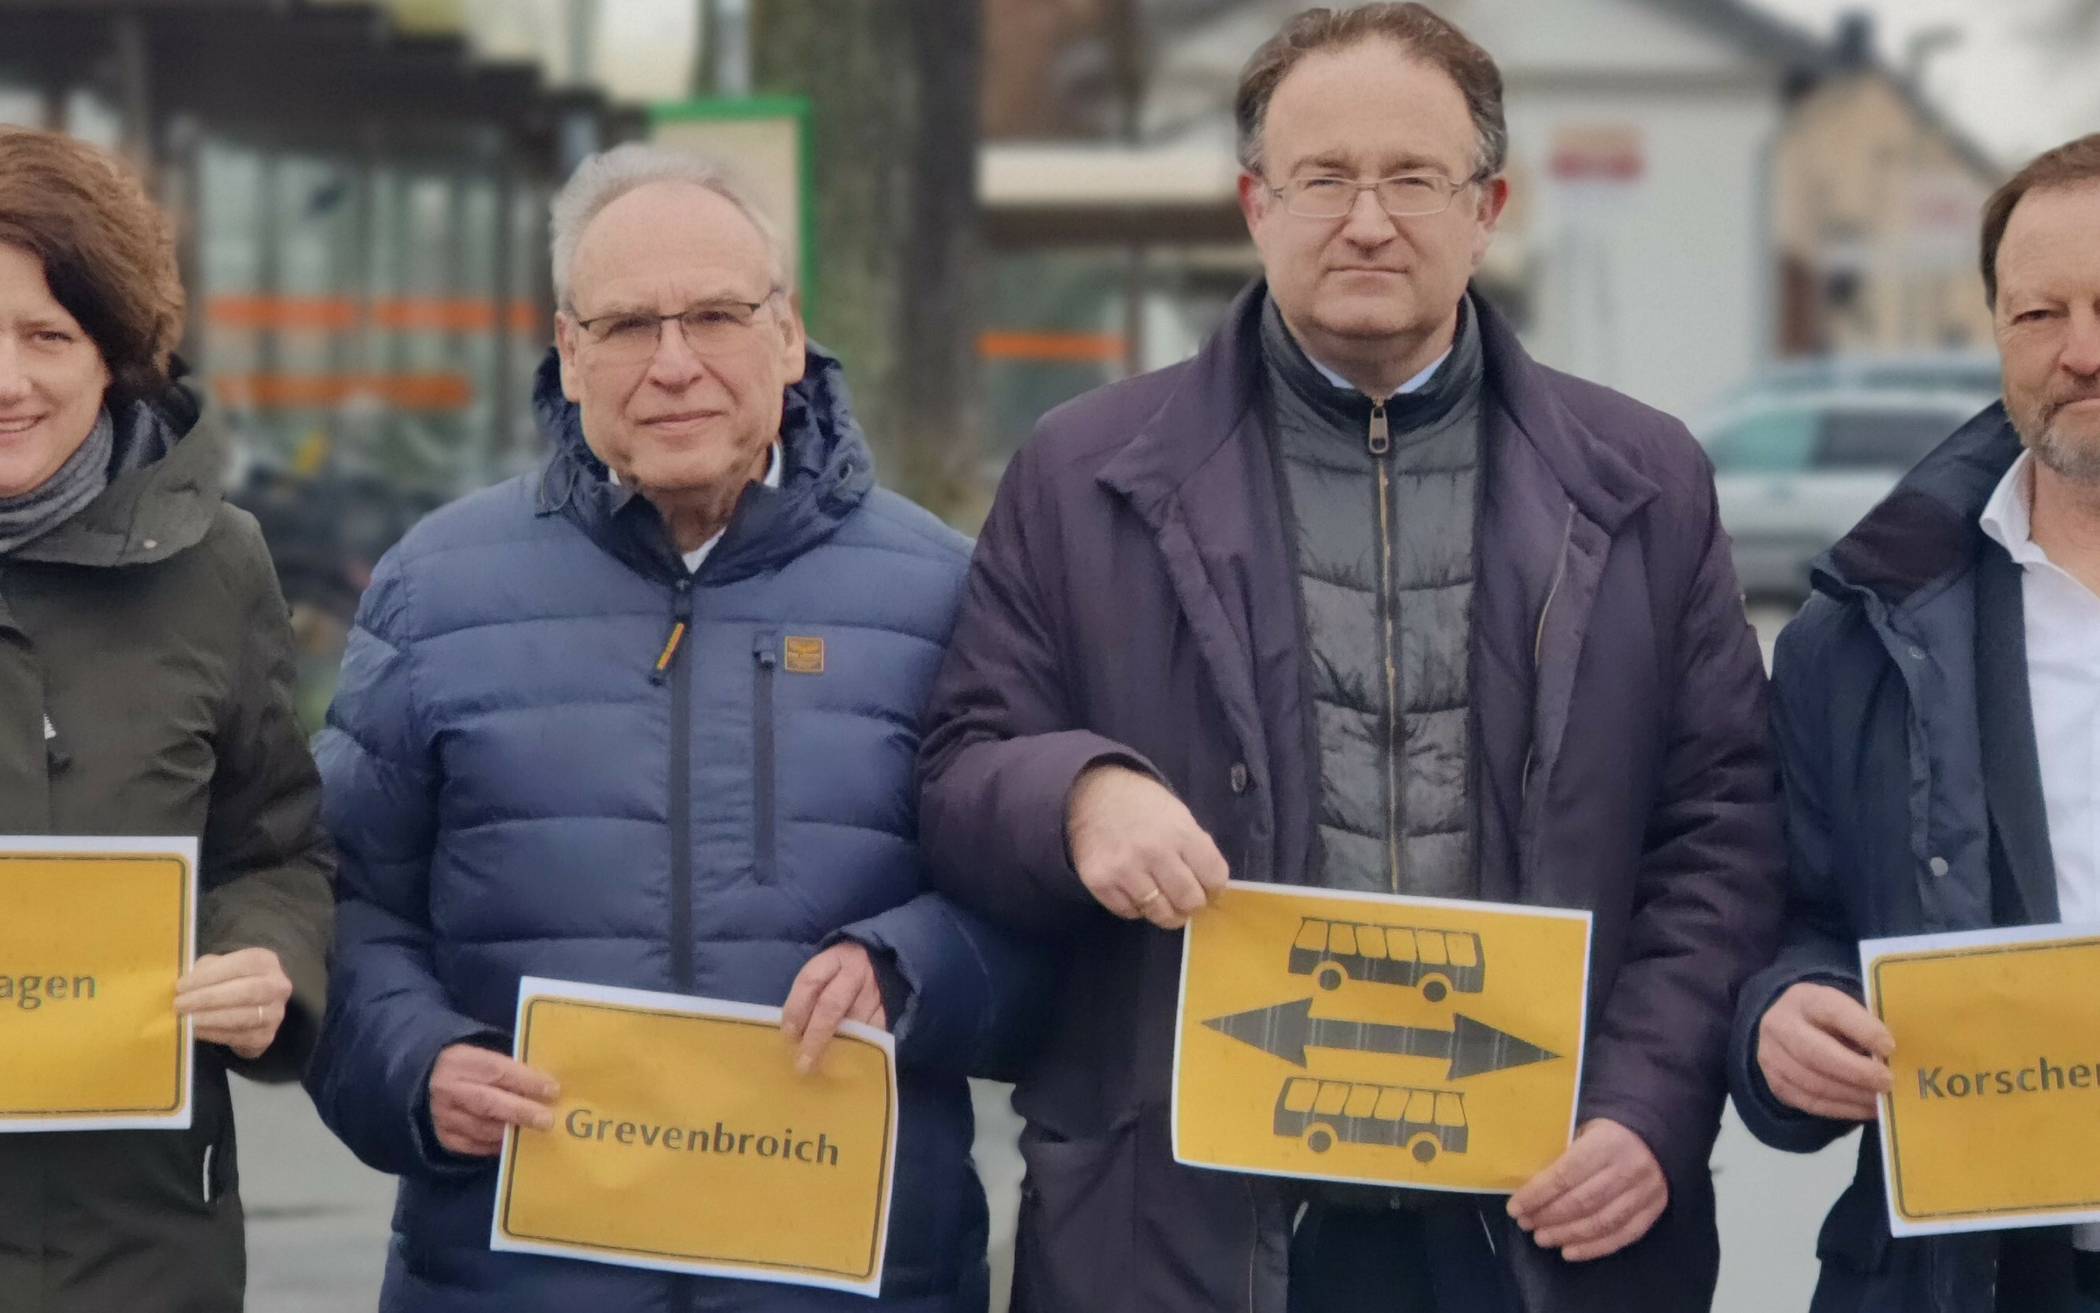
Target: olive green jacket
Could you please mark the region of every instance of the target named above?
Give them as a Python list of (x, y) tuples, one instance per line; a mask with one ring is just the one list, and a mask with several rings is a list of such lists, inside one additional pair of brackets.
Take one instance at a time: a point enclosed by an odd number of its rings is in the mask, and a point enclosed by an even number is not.
[(117, 475), (97, 500), (52, 531), (0, 557), (0, 835), (197, 835), (200, 853), (199, 954), (256, 946), (274, 949), (295, 989), (274, 1047), (251, 1063), (216, 1045), (198, 1044), (192, 1128), (185, 1130), (0, 1135), (0, 1313), (205, 1312), (240, 1308), (245, 1264), (227, 1070), (265, 1080), (291, 1080), (303, 1069), (323, 1012), (332, 917), (332, 861), (319, 820), (319, 781), (291, 708), (292, 651), (286, 606), (255, 520), (221, 499), (226, 438), (181, 388), (119, 418), (119, 443), (157, 451), (150, 463)]

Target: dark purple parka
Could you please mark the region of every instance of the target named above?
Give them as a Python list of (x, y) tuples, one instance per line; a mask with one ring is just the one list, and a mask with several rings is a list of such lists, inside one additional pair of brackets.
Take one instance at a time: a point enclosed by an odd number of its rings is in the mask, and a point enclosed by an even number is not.
[[(1068, 791), (1088, 764), (1121, 757), (1145, 764), (1179, 793), (1242, 881), (1307, 880), (1318, 784), (1297, 586), (1270, 453), (1258, 333), (1260, 283), (1236, 300), (1225, 325), (1192, 361), (1093, 392), (1050, 413), (1007, 472), (975, 553), (958, 627), (934, 693), (921, 755), (922, 836), (941, 888), (991, 918), (1059, 941), (1065, 969), (1053, 1019), (1015, 1097), (1029, 1123), (1015, 1283), (1017, 1313), (1282, 1309), (1289, 1184), (1175, 1164), (1169, 1146), (1169, 1090), (1181, 936), (1113, 918), (1091, 901), (1070, 864), (1062, 835)], [(1719, 1265), (1709, 1161), (1725, 1091), (1724, 1056), (1737, 987), (1774, 952), (1784, 866), (1761, 663), (1717, 518), (1710, 463), (1680, 423), (1620, 395), (1536, 365), (1500, 316), (1478, 298), (1488, 394), (1472, 660), (1482, 897), (1594, 912), (1588, 1036), (1579, 1117), (1621, 1121), (1651, 1146), (1669, 1178), (1672, 1205), (1644, 1240), (1615, 1256), (1576, 1266), (1530, 1244), (1489, 1196), (1480, 1212), (1534, 1313), (1706, 1310)]]

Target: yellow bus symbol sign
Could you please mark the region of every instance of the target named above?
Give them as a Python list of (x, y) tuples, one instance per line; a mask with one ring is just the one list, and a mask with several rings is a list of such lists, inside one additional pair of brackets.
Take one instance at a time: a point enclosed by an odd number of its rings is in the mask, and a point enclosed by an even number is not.
[(1174, 1072), (1173, 1137), (1178, 1162), (1226, 1170), (1460, 1191), (1511, 1191), (1556, 1158), (1571, 1138), (1581, 1065), (1590, 925), (1587, 913), (1480, 903), (1368, 895), (1235, 882), (1186, 929)]

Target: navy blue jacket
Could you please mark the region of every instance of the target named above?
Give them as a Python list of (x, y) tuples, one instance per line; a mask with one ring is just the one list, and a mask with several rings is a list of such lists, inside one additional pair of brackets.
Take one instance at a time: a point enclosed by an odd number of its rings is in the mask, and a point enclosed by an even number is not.
[[(651, 505), (606, 480), (557, 384), (552, 358), (540, 373), (535, 410), (556, 451), (544, 471), (467, 497), (427, 518), (382, 560), (362, 604), (319, 752), (329, 825), (343, 858), (331, 1007), (308, 1082), (324, 1120), (367, 1164), (402, 1177), (382, 1305), (388, 1311), (765, 1310), (863, 1309), (860, 1297), (726, 1280), (699, 1280), (488, 1250), (494, 1161), (457, 1159), (433, 1141), (426, 1084), (440, 1049), (467, 1040), (507, 1050), (521, 974), (778, 1005), (813, 952), (843, 936), (889, 955), (910, 996), (895, 1029), (903, 1100), (884, 1300), (915, 1313), (964, 1313), (985, 1307), (986, 1206), (969, 1157), (973, 1126), (965, 1074), (997, 1066), (1030, 996), (1029, 961), (1005, 938), (926, 887), (911, 787), (919, 715), (952, 628), (968, 542), (911, 503), (879, 489), (835, 360), (811, 350), (807, 377), (788, 396), (783, 487), (751, 486), (702, 570), (689, 576)], [(791, 673), (779, 658), (788, 635), (824, 641), (822, 674)], [(691, 625), (668, 670), (654, 669), (678, 618)]]
[[(2028, 694), (2019, 568), (1979, 528), (1980, 513), (2022, 448), (2001, 406), (1992, 407), (1953, 435), (1813, 568), (1815, 593), (1779, 639), (1774, 666), (1773, 727), (1782, 773), (1791, 872), (1786, 923), (1779, 959), (1742, 990), (1731, 1054), (1732, 1089), (1747, 1127), (1768, 1145), (1800, 1153), (1822, 1149), (1854, 1125), (1802, 1115), (1777, 1103), (1756, 1068), (1757, 1023), (1780, 994), (1801, 981), (1821, 981), (1859, 992), (1859, 939), (2056, 921), (2059, 917)], [(1996, 1234), (1891, 1240), (1877, 1140), (1862, 1135), (1857, 1175), (1828, 1216), (1817, 1245), (1823, 1268), (1814, 1313), (1991, 1313), (2000, 1240)]]

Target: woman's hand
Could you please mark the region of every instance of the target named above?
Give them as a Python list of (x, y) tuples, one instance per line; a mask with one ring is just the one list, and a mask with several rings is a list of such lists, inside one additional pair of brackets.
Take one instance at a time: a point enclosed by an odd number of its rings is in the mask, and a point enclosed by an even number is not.
[(274, 951), (256, 946), (221, 955), (205, 955), (176, 983), (175, 1012), (193, 1018), (197, 1040), (225, 1045), (242, 1059), (258, 1059), (273, 1043), (283, 1023), (293, 986)]

